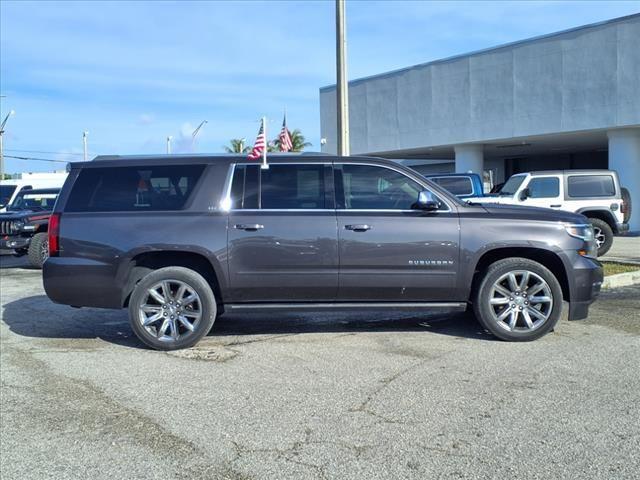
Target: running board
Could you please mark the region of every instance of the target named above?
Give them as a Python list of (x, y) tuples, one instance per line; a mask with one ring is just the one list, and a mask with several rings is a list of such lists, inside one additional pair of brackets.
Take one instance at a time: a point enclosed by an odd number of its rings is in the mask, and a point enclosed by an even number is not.
[(343, 303), (262, 303), (240, 304), (224, 304), (225, 311), (249, 311), (272, 310), (308, 310), (312, 311), (323, 310), (366, 309), (438, 309), (457, 310), (464, 311), (467, 305), (466, 302), (393, 302)]

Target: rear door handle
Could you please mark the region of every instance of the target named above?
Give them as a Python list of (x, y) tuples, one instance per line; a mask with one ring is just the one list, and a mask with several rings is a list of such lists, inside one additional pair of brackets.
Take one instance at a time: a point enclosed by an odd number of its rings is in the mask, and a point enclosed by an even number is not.
[(345, 229), (354, 231), (359, 232), (364, 232), (370, 230), (372, 227), (370, 225), (364, 224), (356, 224), (352, 225), (345, 225)]
[(256, 231), (264, 228), (264, 225), (258, 224), (237, 224), (233, 227), (236, 229), (248, 231)]
[(553, 204), (555, 205), (550, 205), (551, 208), (559, 208), (563, 206), (560, 204)]

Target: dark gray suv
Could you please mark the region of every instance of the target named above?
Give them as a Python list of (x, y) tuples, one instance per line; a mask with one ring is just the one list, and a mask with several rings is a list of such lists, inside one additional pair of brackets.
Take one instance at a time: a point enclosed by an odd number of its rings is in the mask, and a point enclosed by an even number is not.
[(241, 156), (180, 156), (100, 157), (91, 162), (74, 164), (57, 202), (49, 226), (50, 256), (44, 267), (44, 288), (53, 301), (74, 306), (128, 308), (132, 327), (141, 341), (153, 348), (167, 350), (192, 346), (210, 331), (216, 317), (226, 311), (307, 310), (397, 308), (424, 310), (436, 308), (463, 311), (471, 304), (480, 323), (498, 338), (514, 341), (533, 340), (552, 330), (560, 317), (564, 299), (568, 303), (569, 319), (584, 319), (602, 283), (602, 269), (595, 257), (593, 230), (583, 215), (528, 207), (465, 204), (412, 170), (390, 161), (373, 158), (294, 155), (272, 156), (267, 170)]

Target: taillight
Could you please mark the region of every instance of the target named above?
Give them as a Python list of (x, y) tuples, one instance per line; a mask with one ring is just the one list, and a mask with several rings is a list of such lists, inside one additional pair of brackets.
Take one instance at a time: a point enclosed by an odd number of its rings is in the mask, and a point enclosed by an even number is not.
[(60, 225), (60, 221), (61, 213), (54, 213), (49, 217), (48, 235), (49, 257), (55, 257), (59, 255), (59, 241)]
[(627, 204), (624, 200), (623, 202), (622, 200), (620, 208), (621, 213), (626, 214), (627, 212)]

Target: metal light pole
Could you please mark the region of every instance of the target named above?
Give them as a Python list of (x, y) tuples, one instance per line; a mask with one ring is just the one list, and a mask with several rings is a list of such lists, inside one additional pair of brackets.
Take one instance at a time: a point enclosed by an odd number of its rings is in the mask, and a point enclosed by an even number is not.
[(337, 80), (336, 84), (337, 102), (337, 154), (341, 156), (349, 156), (349, 116), (348, 93), (347, 70), (346, 62), (347, 50), (345, 26), (345, 0), (336, 0), (336, 66)]
[(207, 120), (203, 120), (199, 125), (194, 131), (192, 134), (192, 143), (191, 141), (192, 151), (193, 149), (193, 148), (195, 141), (197, 135), (203, 126), (205, 124), (209, 122)]
[(0, 125), (0, 180), (4, 180), (4, 165), (3, 144), (3, 136), (5, 131), (4, 129), (9, 117), (15, 114), (15, 110), (11, 110), (6, 116)]
[(85, 163), (88, 159), (88, 152), (87, 143), (88, 131), (84, 131), (83, 134), (83, 156)]
[(173, 137), (171, 136), (167, 136), (166, 141), (166, 152), (167, 154), (171, 154), (171, 142)]

